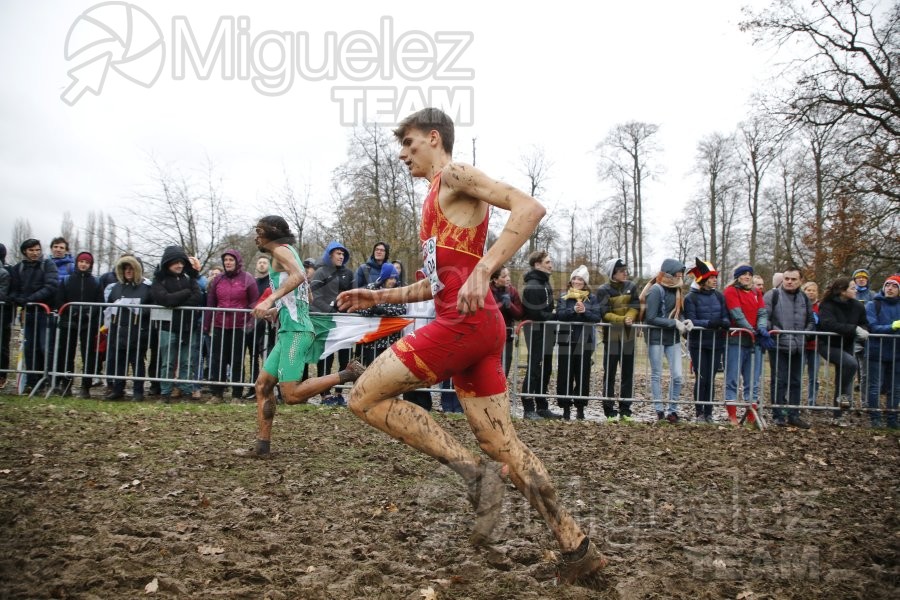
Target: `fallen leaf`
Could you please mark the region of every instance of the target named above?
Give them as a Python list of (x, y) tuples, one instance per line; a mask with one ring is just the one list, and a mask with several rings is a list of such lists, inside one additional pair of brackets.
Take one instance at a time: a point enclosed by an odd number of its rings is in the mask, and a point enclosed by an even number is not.
[(399, 510), (396, 504), (392, 502), (385, 507), (385, 509), (389, 512), (396, 512)]
[(147, 584), (144, 589), (146, 594), (157, 593), (159, 586), (158, 578), (154, 578), (152, 581)]
[(453, 582), (449, 579), (433, 579), (432, 582), (438, 585), (440, 585), (446, 587), (450, 586)]
[(0, 474), (10, 474), (11, 472), (11, 470), (9, 469), (2, 469), (1, 471), (0, 469)]
[(198, 552), (202, 555), (216, 555), (224, 553), (224, 548), (220, 547), (216, 547), (207, 545), (201, 545), (197, 547)]
[(123, 452), (119, 452), (118, 454), (117, 452), (117, 457), (121, 459), (129, 458), (131, 456), (129, 453)]
[(430, 585), (428, 588), (420, 589), (419, 592), (421, 596), (424, 600), (436, 600), (437, 595), (434, 589)]
[(749, 591), (744, 591), (738, 594), (735, 598), (735, 600), (745, 600), (755, 595), (755, 593), (751, 591), (747, 590)]
[(307, 567), (306, 572), (307, 573), (311, 573), (315, 571), (316, 570), (314, 566), (311, 565)]

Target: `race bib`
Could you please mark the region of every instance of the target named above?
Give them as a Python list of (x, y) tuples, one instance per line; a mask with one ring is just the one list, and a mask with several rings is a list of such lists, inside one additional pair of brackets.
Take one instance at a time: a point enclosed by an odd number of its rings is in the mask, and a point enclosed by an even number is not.
[(422, 245), (423, 271), (428, 279), (431, 287), (432, 295), (434, 298), (445, 287), (438, 277), (437, 268), (436, 249), (437, 251), (436, 236), (432, 237), (424, 241)]

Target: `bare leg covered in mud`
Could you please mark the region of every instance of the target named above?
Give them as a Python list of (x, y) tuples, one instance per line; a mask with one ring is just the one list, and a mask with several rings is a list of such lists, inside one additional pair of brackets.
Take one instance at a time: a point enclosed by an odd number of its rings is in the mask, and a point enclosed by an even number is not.
[[(354, 381), (362, 374), (365, 368), (356, 360), (350, 362), (345, 369), (337, 373), (308, 379), (297, 382), (282, 382), (280, 386), (282, 398), (289, 405), (305, 403), (311, 398), (335, 386)], [(276, 410), (275, 385), (279, 383), (277, 378), (262, 369), (255, 385), (257, 404), (258, 433), (255, 452), (256, 456), (266, 456), (270, 454), (272, 425)]]
[(573, 555), (580, 560), (587, 555), (589, 541), (569, 513), (560, 506), (555, 489), (543, 464), (519, 439), (512, 425), (507, 394), (481, 398), (460, 398), (470, 425), (482, 449), (494, 460), (503, 465), (502, 469), (493, 471), (438, 425), (427, 411), (413, 404), (397, 399), (399, 394), (422, 385), (389, 348), (371, 365), (351, 390), (350, 408), (357, 415), (371, 425), (448, 466), (460, 475), (469, 486), (471, 499), (476, 509), (476, 525), (471, 540), (477, 544), (486, 543), (497, 520), (502, 503), (502, 486), (497, 485), (498, 476), (508, 474), (516, 486), (548, 523), (564, 554)]

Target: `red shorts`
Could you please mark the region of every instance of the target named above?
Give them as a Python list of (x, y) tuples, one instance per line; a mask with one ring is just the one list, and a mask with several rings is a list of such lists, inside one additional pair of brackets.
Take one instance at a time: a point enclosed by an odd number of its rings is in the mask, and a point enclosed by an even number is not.
[(464, 318), (451, 318), (441, 317), (401, 339), (392, 346), (395, 354), (416, 377), (430, 385), (452, 378), (454, 386), (461, 397), (485, 397), (507, 392), (507, 383), (501, 360), (505, 343), (506, 329), (502, 315), (496, 307), (490, 307)]

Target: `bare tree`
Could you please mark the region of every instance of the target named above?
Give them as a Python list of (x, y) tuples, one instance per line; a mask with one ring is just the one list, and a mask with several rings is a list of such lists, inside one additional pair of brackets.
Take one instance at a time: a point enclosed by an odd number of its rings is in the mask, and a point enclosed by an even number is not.
[(715, 133), (700, 139), (696, 159), (696, 169), (703, 179), (703, 192), (701, 196), (706, 207), (705, 219), (698, 219), (698, 223), (708, 237), (708, 259), (717, 266), (726, 264), (731, 258), (734, 220), (738, 211), (738, 192), (740, 184), (733, 137)]
[(553, 219), (553, 208), (545, 197), (546, 183), (549, 179), (553, 164), (547, 157), (543, 148), (534, 145), (528, 153), (521, 155), (520, 159), (521, 171), (526, 177), (527, 184), (524, 191), (544, 204), (547, 209), (547, 214), (537, 226), (529, 239), (526, 253), (530, 253), (538, 249), (547, 249), (553, 246), (557, 239), (556, 233), (552, 225)]
[(149, 257), (160, 258), (166, 246), (176, 245), (182, 247), (188, 255), (195, 256), (199, 259), (202, 267), (221, 251), (223, 240), (230, 227), (245, 230), (249, 236), (249, 223), (236, 224), (231, 221), (230, 204), (222, 192), (222, 181), (209, 157), (199, 174), (188, 174), (152, 159), (153, 175), (153, 189), (136, 194), (137, 204), (126, 211), (140, 222), (141, 226), (129, 231), (143, 253)]
[(760, 115), (756, 115), (739, 125), (739, 140), (737, 151), (743, 172), (746, 189), (750, 231), (749, 260), (752, 265), (757, 265), (760, 210), (760, 203), (764, 176), (778, 152), (778, 140), (776, 124), (768, 118)]
[(70, 211), (65, 211), (63, 214), (60, 227), (60, 235), (70, 243), (70, 248), (73, 252), (77, 250), (74, 244), (76, 235), (74, 222), (72, 219)]
[(13, 240), (12, 255), (17, 263), (24, 258), (20, 249), (21, 243), (33, 236), (31, 224), (28, 219), (21, 218), (17, 218), (14, 222), (12, 233), (12, 242)]
[(279, 189), (265, 198), (266, 210), (279, 214), (286, 219), (297, 237), (297, 245), (300, 252), (308, 254), (307, 241), (305, 236), (309, 212), (309, 205), (311, 197), (311, 187), (307, 184), (302, 185), (302, 191), (298, 192), (288, 173), (287, 169), (283, 167), (283, 181)]
[(618, 189), (624, 181), (630, 182), (633, 214), (625, 216), (625, 221), (631, 224), (631, 236), (637, 276), (642, 276), (644, 255), (643, 184), (654, 174), (650, 162), (657, 149), (654, 137), (659, 130), (659, 125), (634, 121), (630, 121), (615, 126), (599, 146), (607, 168), (601, 168), (601, 178), (612, 179)]

